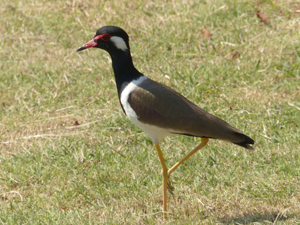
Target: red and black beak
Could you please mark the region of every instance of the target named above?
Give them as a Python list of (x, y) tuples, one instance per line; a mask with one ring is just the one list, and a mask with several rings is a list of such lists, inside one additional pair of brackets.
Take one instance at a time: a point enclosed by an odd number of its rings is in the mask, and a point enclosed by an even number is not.
[(96, 42), (95, 38), (93, 39), (77, 49), (77, 52), (90, 48), (97, 46), (97, 42)]

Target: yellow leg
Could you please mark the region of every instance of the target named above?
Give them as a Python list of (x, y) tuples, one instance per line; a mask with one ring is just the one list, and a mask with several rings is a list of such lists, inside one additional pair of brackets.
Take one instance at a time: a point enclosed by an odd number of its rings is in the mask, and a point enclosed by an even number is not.
[(162, 152), (158, 143), (155, 143), (155, 145), (161, 164), (163, 172), (163, 214), (165, 219), (167, 219), (167, 191), (169, 188), (170, 193), (172, 193), (173, 189), (174, 189), (171, 184), (169, 180), (169, 177), (172, 172), (184, 162), (191, 156), (199, 150), (206, 146), (207, 143), (209, 139), (207, 138), (201, 138), (201, 143), (187, 155), (177, 163), (169, 170), (168, 170), (163, 157)]
[(201, 143), (187, 155), (177, 163), (170, 169), (168, 171), (168, 178), (172, 172), (184, 162), (191, 156), (199, 150), (206, 146), (207, 143), (209, 139), (207, 138), (201, 138)]
[(167, 219), (167, 192), (168, 178), (168, 170), (165, 163), (160, 147), (158, 143), (155, 143), (155, 145), (161, 164), (163, 172), (163, 212), (164, 218)]

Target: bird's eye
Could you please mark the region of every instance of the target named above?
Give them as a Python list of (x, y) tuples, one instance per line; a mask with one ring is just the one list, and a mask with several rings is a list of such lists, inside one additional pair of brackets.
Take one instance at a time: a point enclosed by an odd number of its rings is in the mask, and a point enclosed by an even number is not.
[(105, 41), (109, 41), (111, 37), (111, 35), (109, 34), (105, 34), (101, 35), (101, 40)]

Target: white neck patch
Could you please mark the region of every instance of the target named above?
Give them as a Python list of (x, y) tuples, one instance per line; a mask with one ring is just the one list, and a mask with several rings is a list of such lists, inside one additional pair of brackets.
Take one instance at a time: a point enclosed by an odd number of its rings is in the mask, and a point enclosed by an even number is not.
[(150, 136), (154, 143), (158, 143), (160, 141), (165, 137), (169, 135), (171, 135), (171, 133), (168, 129), (156, 127), (156, 126), (151, 125), (143, 123), (138, 120), (138, 116), (129, 103), (128, 100), (130, 93), (137, 87), (146, 80), (150, 79), (145, 76), (142, 76), (137, 79), (130, 82), (123, 90), (120, 97), (120, 100), (126, 115), (131, 121), (133, 123), (140, 128)]
[(123, 51), (124, 51), (128, 50), (128, 48), (123, 38), (116, 36), (112, 36), (110, 40), (114, 43), (117, 48)]

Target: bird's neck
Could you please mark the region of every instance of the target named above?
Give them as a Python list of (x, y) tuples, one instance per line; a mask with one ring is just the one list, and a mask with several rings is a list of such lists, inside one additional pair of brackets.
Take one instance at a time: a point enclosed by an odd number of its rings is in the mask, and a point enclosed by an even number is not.
[(141, 76), (143, 76), (134, 66), (133, 64), (131, 55), (129, 50), (127, 51), (122, 51), (114, 54), (110, 54), (111, 56), (112, 61), (112, 65), (114, 72), (117, 88), (119, 96), (120, 97), (121, 88), (124, 82), (130, 82), (133, 80), (137, 79)]

